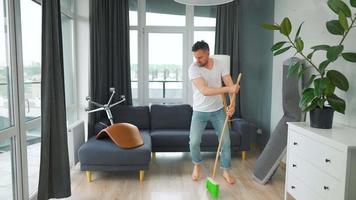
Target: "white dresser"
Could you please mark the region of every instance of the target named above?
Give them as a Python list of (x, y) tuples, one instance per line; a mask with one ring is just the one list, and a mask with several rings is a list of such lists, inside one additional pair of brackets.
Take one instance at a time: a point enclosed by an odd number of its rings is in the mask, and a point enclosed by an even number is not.
[(301, 122), (294, 123), (288, 123), (288, 134), (287, 155), (286, 172), (285, 199), (289, 199), (287, 193), (295, 199), (300, 200), (356, 200), (356, 129), (347, 127), (334, 123), (333, 129), (318, 129), (310, 127), (309, 123)]

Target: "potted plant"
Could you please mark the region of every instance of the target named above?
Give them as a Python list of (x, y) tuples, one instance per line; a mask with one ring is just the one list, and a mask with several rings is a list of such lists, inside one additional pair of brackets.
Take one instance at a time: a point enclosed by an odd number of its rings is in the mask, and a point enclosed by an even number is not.
[[(284, 53), (290, 50), (294, 49), (296, 54), (300, 55), (303, 59), (303, 62), (294, 63), (289, 67), (288, 76), (298, 75), (301, 79), (305, 73), (311, 69), (313, 73), (308, 80), (304, 89), (298, 106), (305, 112), (310, 111), (310, 121), (312, 127), (321, 128), (332, 128), (333, 115), (334, 111), (345, 114), (346, 102), (335, 94), (336, 87), (345, 92), (349, 90), (349, 84), (347, 78), (339, 71), (335, 69), (330, 69), (334, 62), (340, 58), (350, 62), (356, 62), (356, 53), (352, 52), (344, 52), (344, 43), (351, 30), (356, 27), (356, 14), (351, 12), (350, 8), (346, 3), (341, 0), (328, 0), (327, 3), (330, 9), (336, 14), (338, 19), (332, 20), (326, 22), (326, 27), (329, 33), (340, 37), (336, 44), (329, 45), (323, 44), (311, 47), (307, 55), (305, 52), (304, 43), (300, 35), (304, 21), (299, 26), (294, 37), (291, 36), (292, 28), (291, 22), (286, 16), (280, 24), (262, 24), (263, 28), (270, 30), (278, 31), (287, 38), (285, 41), (281, 41), (274, 44), (271, 49), (274, 56)], [(313, 56), (316, 52), (325, 54), (325, 59), (318, 64), (313, 60)], [(350, 0), (350, 5), (356, 9), (356, 0)], [(303, 65), (304, 61), (308, 65)]]

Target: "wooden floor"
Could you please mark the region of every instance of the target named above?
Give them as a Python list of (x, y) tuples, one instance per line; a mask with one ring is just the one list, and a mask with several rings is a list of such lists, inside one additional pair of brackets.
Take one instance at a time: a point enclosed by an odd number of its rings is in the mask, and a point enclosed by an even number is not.
[[(202, 176), (199, 182), (192, 182), (191, 177), (192, 166), (190, 153), (157, 153), (156, 159), (151, 161), (150, 168), (145, 174), (145, 182), (139, 182), (139, 172), (93, 172), (93, 182), (87, 183), (85, 172), (80, 171), (77, 165), (72, 172), (72, 197), (68, 199), (81, 200), (92, 200), (101, 199), (114, 200), (116, 199), (131, 200), (199, 200), (212, 199), (207, 192), (205, 188), (205, 178), (210, 175), (210, 171), (213, 167), (214, 153), (203, 153), (205, 161), (203, 165)], [(237, 183), (232, 186), (225, 183), (220, 172), (216, 179), (220, 185), (220, 199), (228, 200), (232, 199), (245, 200), (276, 200), (283, 199), (284, 189), (284, 181), (285, 171), (279, 168), (271, 181), (266, 185), (261, 185), (257, 183), (252, 179), (251, 175), (258, 153), (254, 152), (249, 152), (247, 161), (242, 161), (239, 153), (233, 154), (232, 165), (232, 171), (237, 179)]]

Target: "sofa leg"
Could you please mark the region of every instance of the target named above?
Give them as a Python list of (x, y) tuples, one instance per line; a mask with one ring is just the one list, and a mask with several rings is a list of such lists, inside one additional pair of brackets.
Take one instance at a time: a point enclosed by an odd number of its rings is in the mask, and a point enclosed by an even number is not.
[(247, 160), (247, 151), (242, 151), (242, 160)]
[(144, 170), (140, 170), (139, 172), (139, 176), (140, 182), (143, 182), (144, 180)]
[(92, 172), (90, 171), (86, 171), (87, 182), (90, 182), (88, 183), (92, 182)]
[(152, 152), (151, 155), (151, 157), (154, 161), (156, 158), (156, 152)]

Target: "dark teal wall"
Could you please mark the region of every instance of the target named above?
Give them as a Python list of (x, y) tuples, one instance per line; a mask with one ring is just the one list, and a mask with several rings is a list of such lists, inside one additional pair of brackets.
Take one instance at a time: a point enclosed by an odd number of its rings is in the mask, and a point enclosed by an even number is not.
[(241, 107), (242, 117), (254, 123), (260, 128), (262, 128), (262, 135), (258, 135), (257, 144), (263, 147), (266, 143), (269, 137), (270, 132), (272, 81), (272, 72), (273, 58), (270, 49), (273, 43), (273, 32), (262, 29), (260, 24), (264, 22), (274, 22), (274, 0), (239, 0), (239, 11), (238, 15), (239, 21), (239, 64), (243, 77), (241, 84)]

